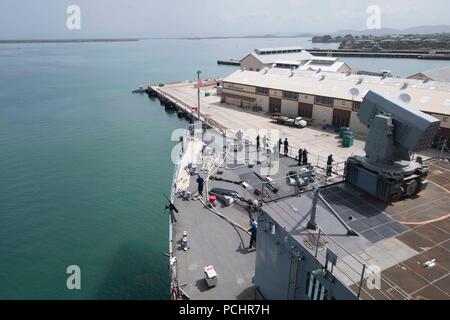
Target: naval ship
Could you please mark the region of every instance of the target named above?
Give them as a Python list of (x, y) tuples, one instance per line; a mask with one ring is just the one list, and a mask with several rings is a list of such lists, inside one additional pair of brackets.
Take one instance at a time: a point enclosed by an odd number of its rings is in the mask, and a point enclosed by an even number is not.
[[(437, 120), (374, 92), (369, 92), (362, 105), (359, 117), (370, 129), (366, 145), (366, 157), (353, 156), (341, 163), (312, 158), (306, 163), (299, 161), (294, 150), (284, 151), (276, 135), (267, 137), (268, 144), (262, 145), (242, 132), (230, 132), (203, 119), (186, 129), (180, 140), (170, 198), (167, 207), (169, 215), (169, 251), (170, 293), (173, 300), (378, 300), (449, 299), (450, 241), (449, 193), (450, 187), (450, 164), (449, 159), (416, 157), (412, 160), (411, 153), (427, 148), (440, 124)], [(251, 244), (252, 230), (257, 225), (256, 244)], [(199, 190), (199, 180), (203, 187), (201, 196)]]

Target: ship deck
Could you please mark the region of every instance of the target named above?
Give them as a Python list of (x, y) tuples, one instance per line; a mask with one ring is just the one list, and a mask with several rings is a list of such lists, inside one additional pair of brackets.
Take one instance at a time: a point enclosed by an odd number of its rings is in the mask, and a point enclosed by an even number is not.
[[(186, 151), (179, 167), (177, 183), (177, 192), (173, 201), (180, 213), (175, 213), (176, 221), (173, 225), (173, 254), (177, 259), (177, 272), (178, 284), (190, 299), (199, 300), (239, 299), (237, 300), (257, 299), (258, 295), (254, 287), (255, 262), (256, 250), (249, 248), (250, 235), (242, 229), (250, 228), (250, 219), (255, 216), (247, 211), (247, 203), (239, 201), (230, 206), (225, 207), (219, 203), (216, 208), (220, 213), (232, 221), (235, 225), (209, 210), (197, 197), (197, 189), (196, 176), (189, 175), (187, 169), (187, 163), (193, 160), (192, 155), (196, 153), (194, 145), (198, 144), (198, 138), (192, 140), (186, 138)], [(264, 201), (285, 197), (297, 193), (296, 188), (288, 185), (286, 177), (289, 171), (295, 171), (300, 168), (296, 160), (282, 155), (279, 159), (279, 168), (266, 168), (269, 161), (265, 151), (257, 152), (255, 145), (248, 145), (248, 153), (242, 158), (231, 152), (222, 167), (212, 177), (204, 191), (205, 199), (209, 188), (223, 188), (237, 191), (244, 200), (261, 200), (261, 196), (255, 195), (254, 189), (263, 190), (263, 182), (254, 172), (260, 174), (266, 170), (271, 170), (263, 176), (270, 175), (279, 191), (275, 194), (266, 187)], [(205, 280), (204, 268), (213, 265), (218, 275), (218, 286), (209, 289)], [(204, 140), (210, 149), (218, 146), (217, 141), (223, 137), (216, 130), (211, 130), (205, 135)], [(197, 171), (204, 177), (208, 177), (208, 171), (200, 170), (207, 165), (211, 157), (204, 156), (198, 165)], [(184, 251), (181, 245), (182, 234), (185, 230), (188, 234), (188, 250)], [(179, 193), (185, 189), (192, 193), (193, 199), (188, 201), (184, 200)], [(339, 175), (334, 174), (328, 183), (342, 179)], [(244, 181), (250, 185), (247, 189), (236, 183)], [(214, 178), (224, 179), (230, 182), (215, 181)], [(319, 175), (315, 179), (322, 184)], [(250, 169), (248, 163), (255, 165)], [(191, 160), (186, 160), (191, 154)]]
[[(196, 197), (197, 191), (196, 177), (187, 172), (188, 163), (194, 159), (198, 162), (197, 172), (206, 178), (211, 172), (211, 178), (204, 189), (205, 198), (211, 188), (223, 188), (237, 191), (244, 200), (263, 200), (263, 209), (277, 216), (278, 221), (300, 239), (310, 236), (304, 225), (308, 217), (299, 216), (299, 212), (308, 212), (312, 201), (312, 191), (298, 192), (295, 187), (288, 186), (286, 177), (290, 171), (300, 170), (296, 159), (280, 156), (276, 166), (268, 167), (271, 158), (263, 151), (257, 152), (255, 146), (246, 144), (248, 150), (243, 157), (230, 151), (222, 164), (212, 173), (213, 156), (208, 155), (221, 148), (222, 133), (210, 129), (203, 138), (206, 146), (203, 155), (200, 151), (202, 143), (200, 137), (186, 138), (186, 150), (179, 167), (177, 186), (174, 203), (180, 212), (175, 214), (177, 220), (173, 225), (173, 254), (177, 259), (177, 282), (189, 299), (200, 300), (212, 300), (227, 299), (250, 300), (259, 298), (254, 282), (256, 250), (248, 248), (250, 237), (246, 231), (254, 214), (248, 212), (246, 203), (240, 200), (228, 207), (219, 204), (216, 208), (223, 217), (213, 212)], [(342, 182), (342, 177), (336, 171), (329, 180), (325, 180), (322, 169), (317, 167), (314, 186), (321, 186), (324, 198), (360, 237), (346, 236), (346, 231), (324, 206), (319, 206), (318, 225), (323, 230), (328, 230), (327, 235), (321, 235), (329, 247), (341, 256), (342, 262), (336, 270), (337, 276), (357, 293), (360, 274), (353, 272), (364, 265), (381, 267), (382, 289), (371, 291), (363, 285), (360, 299), (449, 299), (449, 285), (450, 207), (448, 178), (450, 174), (450, 162), (446, 160), (432, 160), (427, 162), (430, 167), (429, 187), (414, 198), (390, 204), (385, 204)], [(218, 286), (208, 289), (203, 268), (213, 265), (218, 275)], [(254, 172), (271, 177), (278, 193), (271, 191)], [(184, 251), (181, 245), (182, 233), (188, 231), (188, 250)], [(186, 201), (179, 194), (183, 189), (192, 192), (193, 200)], [(436, 259), (436, 265), (430, 269), (423, 266), (425, 262)], [(254, 189), (264, 190), (265, 197), (255, 195)], [(241, 184), (242, 180), (249, 184), (246, 190)], [(230, 146), (232, 139), (227, 138), (226, 144)]]

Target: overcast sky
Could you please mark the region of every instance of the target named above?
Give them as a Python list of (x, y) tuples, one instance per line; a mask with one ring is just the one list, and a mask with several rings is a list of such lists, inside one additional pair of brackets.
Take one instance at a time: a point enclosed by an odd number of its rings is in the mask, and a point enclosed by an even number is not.
[[(405, 28), (420, 25), (450, 24), (450, 2), (446, 0), (225, 0), (218, 1), (206, 0), (40, 0), (0, 0), (0, 39), (32, 38), (91, 37), (113, 37), (212, 36), (278, 34), (292, 34), (306, 32), (332, 32), (344, 29), (366, 30), (367, 8), (371, 5), (378, 5), (382, 11), (382, 27), (395, 28)], [(81, 30), (67, 30), (66, 25), (67, 15), (66, 8), (73, 3), (81, 8)]]

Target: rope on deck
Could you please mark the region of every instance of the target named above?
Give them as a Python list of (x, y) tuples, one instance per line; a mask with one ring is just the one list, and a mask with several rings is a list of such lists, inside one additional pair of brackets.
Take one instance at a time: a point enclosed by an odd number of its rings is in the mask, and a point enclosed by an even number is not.
[(235, 222), (229, 218), (220, 213), (217, 209), (210, 207), (200, 198), (199, 197), (199, 201), (209, 210), (225, 220), (229, 223), (235, 227), (240, 229), (249, 235), (251, 234), (247, 231), (247, 229)]
[[(219, 168), (223, 166), (230, 152), (229, 148), (224, 155), (222, 160), (219, 165), (218, 160), (221, 158), (214, 159), (212, 162), (212, 168), (213, 168), (209, 173), (205, 180), (206, 192), (206, 194), (209, 194), (209, 181), (211, 177)], [(247, 231), (247, 229), (235, 222), (231, 219), (222, 214), (216, 209), (214, 207), (210, 207), (203, 201), (201, 197), (199, 197), (199, 201), (209, 210), (228, 222), (229, 223), (235, 227), (240, 229), (249, 235), (251, 234)]]

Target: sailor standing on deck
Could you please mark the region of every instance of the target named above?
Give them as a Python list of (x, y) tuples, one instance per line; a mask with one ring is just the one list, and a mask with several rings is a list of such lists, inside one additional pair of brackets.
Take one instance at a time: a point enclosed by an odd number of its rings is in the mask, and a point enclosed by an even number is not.
[(298, 152), (298, 166), (301, 166), (302, 164), (303, 155), (303, 151), (301, 147)]
[(191, 138), (192, 139), (194, 137), (195, 133), (195, 126), (194, 124), (190, 124), (189, 126), (189, 130)]
[(330, 177), (332, 174), (332, 165), (334, 161), (333, 156), (333, 154), (331, 154), (328, 156), (327, 163), (327, 177)]
[(308, 165), (308, 152), (306, 148), (303, 151), (303, 164), (304, 166)]
[(285, 138), (284, 145), (284, 155), (286, 156), (288, 155), (289, 147), (289, 143), (287, 138)]
[(182, 136), (179, 137), (179, 142), (181, 146), (181, 153), (184, 153), (184, 137)]
[(278, 144), (278, 153), (281, 154), (281, 147), (283, 144), (283, 142), (281, 138), (280, 137)]
[(200, 174), (197, 179), (198, 189), (199, 196), (203, 197), (204, 180), (202, 176), (201, 178)]
[(251, 221), (251, 226), (249, 230), (248, 228), (248, 232), (251, 232), (251, 236), (250, 240), (249, 249), (253, 248), (254, 244), (256, 244), (257, 228), (257, 223), (253, 218)]

